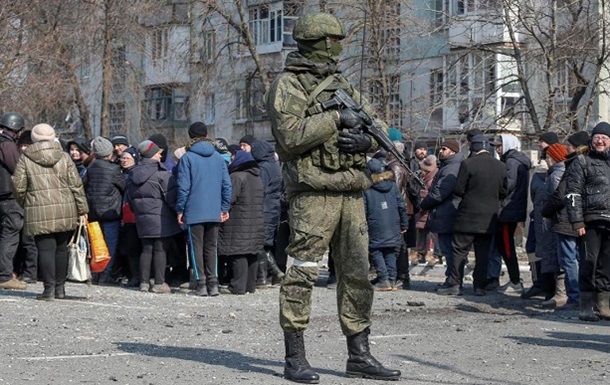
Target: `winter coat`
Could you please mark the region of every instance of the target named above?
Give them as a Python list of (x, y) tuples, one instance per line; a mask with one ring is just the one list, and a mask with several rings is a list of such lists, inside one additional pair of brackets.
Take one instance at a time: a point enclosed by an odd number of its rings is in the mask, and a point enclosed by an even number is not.
[(264, 194), (263, 213), (265, 225), (265, 247), (273, 247), (279, 223), (280, 213), (281, 212), (280, 201), (283, 189), (283, 179), (280, 166), (278, 162), (275, 158), (275, 152), (271, 144), (265, 141), (254, 141), (251, 146), (251, 154), (260, 168), (261, 178), (263, 184)]
[(531, 160), (523, 153), (514, 149), (510, 149), (502, 155), (501, 160), (506, 164), (507, 170), (507, 178), (508, 194), (502, 203), (502, 207), (499, 214), (499, 222), (524, 222), (527, 218), (528, 189), (529, 181), (529, 170), (531, 167)]
[(260, 168), (248, 152), (238, 151), (234, 160), (229, 169), (232, 187), (231, 198), (230, 218), (221, 225), (218, 241), (218, 255), (233, 255), (256, 254), (264, 251), (264, 226), (263, 209), (264, 191)]
[(87, 214), (89, 210), (81, 179), (75, 166), (68, 154), (64, 153), (59, 143), (52, 141), (40, 141), (29, 146), (18, 162), (13, 177), (13, 186), (16, 200), (25, 210), (25, 225), (26, 233), (30, 235), (48, 234), (75, 230), (79, 216)]
[(393, 175), (390, 171), (377, 174), (373, 174), (373, 186), (364, 191), (364, 197), (368, 227), (369, 239), (369, 249), (376, 249), (390, 247), (400, 247), (402, 243), (402, 237), (401, 230), (407, 230), (408, 226), (408, 218), (406, 212), (405, 202), (396, 184), (393, 180)]
[[(438, 172), (438, 169), (434, 169), (434, 170), (426, 174), (422, 179), (426, 187), (421, 189), (420, 195), (422, 202), (426, 198), (432, 186), (434, 179)], [(419, 229), (424, 229), (429, 218), (429, 212), (426, 210), (420, 210), (416, 215), (416, 227)]]
[[(339, 151), (338, 143), (337, 116), (336, 111), (320, 111), (321, 104), (333, 98), (336, 89), (342, 89), (362, 105), (363, 110), (372, 117), (386, 131), (388, 126), (377, 118), (372, 107), (349, 83), (340, 73), (334, 64), (322, 64), (309, 60), (296, 50), (287, 54), (284, 72), (275, 79), (271, 86), (268, 94), (266, 110), (270, 118), (272, 133), (276, 141), (276, 150), (282, 163), (285, 187), (289, 197), (296, 193), (308, 191), (362, 192), (372, 184), (366, 168), (366, 152), (351, 154)], [(326, 79), (331, 79), (330, 83), (314, 96), (314, 91)], [(369, 151), (374, 152), (378, 146), (375, 141)]]
[(215, 149), (214, 145), (206, 140), (202, 140), (194, 143), (182, 157), (178, 163), (178, 195), (176, 207), (177, 213), (183, 213), (185, 224), (194, 224), (212, 222), (219, 223), (221, 212), (229, 212), (231, 197), (231, 183), (226, 164), (221, 156)]
[(427, 223), (427, 227), (431, 232), (439, 234), (449, 233), (453, 233), (454, 223), (461, 198), (454, 194), (454, 189), (461, 164), (465, 156), (461, 153), (457, 153), (441, 162), (441, 166), (426, 197), (420, 205), (422, 209), (430, 211), (429, 217)]
[(169, 237), (182, 232), (176, 218), (175, 206), (177, 191), (177, 185), (174, 176), (165, 168), (164, 164), (150, 158), (144, 158), (130, 170), (127, 185), (127, 193), (130, 205), (135, 215), (137, 231), (140, 238), (160, 238)]
[(123, 196), (125, 188), (125, 180), (120, 168), (121, 167), (107, 159), (95, 159), (92, 164), (88, 167), (86, 175), (83, 181), (90, 210), (89, 221), (117, 221), (121, 219)]
[(557, 240), (550, 221), (544, 219), (542, 215), (542, 208), (550, 195), (548, 191), (552, 184), (551, 175), (553, 168), (547, 170), (538, 168), (532, 177), (530, 188), (530, 195), (533, 206), (533, 212), (532, 210), (535, 241), (535, 253), (537, 257), (541, 258), (541, 267), (543, 273), (552, 273), (558, 271), (559, 267), (557, 257)]
[(567, 172), (566, 189), (566, 206), (569, 220), (575, 230), (584, 227), (585, 223), (596, 221), (610, 222), (610, 191), (608, 187), (610, 178), (610, 159), (607, 153), (600, 153), (591, 149), (587, 155), (578, 155), (575, 160), (571, 163)]
[(402, 166), (399, 161), (394, 159), (387, 164), (386, 169), (392, 172), (394, 176), (394, 180), (397, 185), (402, 196), (406, 204), (407, 215), (414, 215), (414, 211), (415, 212), (413, 203), (411, 200), (407, 186), (409, 174), (405, 167)]
[[(557, 187), (551, 196), (545, 203), (542, 209), (542, 213), (543, 217), (551, 219), (553, 223), (553, 230), (557, 233), (569, 236), (578, 236), (568, 219), (565, 201), (564, 197), (565, 197), (567, 173), (564, 172), (560, 181)], [(564, 161), (565, 169), (568, 169), (570, 165), (576, 157), (578, 155), (575, 154)]]
[(461, 198), (458, 208), (458, 212), (454, 224), (454, 232), (464, 233), (487, 234), (496, 232), (497, 227), (498, 211), (501, 200), (505, 197), (507, 192), (506, 165), (496, 159), (487, 152), (480, 152), (470, 157), (462, 162), (458, 174), (454, 189), (454, 194)]
[(0, 135), (0, 200), (13, 198), (13, 192), (11, 179), (17, 164), (20, 157), (20, 153), (15, 140), (7, 133), (2, 132)]

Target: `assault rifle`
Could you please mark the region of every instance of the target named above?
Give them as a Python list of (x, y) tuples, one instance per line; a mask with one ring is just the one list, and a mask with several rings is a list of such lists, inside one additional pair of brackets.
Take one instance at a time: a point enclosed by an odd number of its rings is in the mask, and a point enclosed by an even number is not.
[(398, 150), (382, 128), (377, 125), (373, 120), (351, 96), (341, 89), (337, 89), (332, 98), (325, 102), (321, 103), (323, 109), (328, 110), (345, 108), (349, 108), (357, 112), (365, 124), (364, 132), (368, 134), (375, 139), (380, 146), (393, 155), (398, 161), (409, 173), (409, 177), (418, 184), (421, 188), (425, 188), (425, 184), (418, 174), (414, 173), (410, 168), (406, 159)]

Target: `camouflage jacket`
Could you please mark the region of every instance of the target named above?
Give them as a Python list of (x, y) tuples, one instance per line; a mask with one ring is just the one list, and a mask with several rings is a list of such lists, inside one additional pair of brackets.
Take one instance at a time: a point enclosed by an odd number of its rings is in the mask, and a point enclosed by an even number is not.
[[(319, 104), (330, 99), (338, 88), (346, 90), (356, 101), (361, 101), (364, 109), (370, 116), (376, 116), (371, 107), (349, 83), (332, 66), (316, 64), (306, 59), (296, 51), (287, 56), (285, 71), (272, 84), (267, 100), (267, 108), (271, 121), (273, 135), (277, 143), (276, 150), (283, 164), (283, 171), (286, 188), (288, 193), (303, 191), (326, 191), (347, 192), (362, 191), (371, 186), (371, 180), (366, 167), (366, 154), (347, 154), (339, 151), (337, 144), (338, 134), (338, 116), (336, 111), (326, 111), (316, 110)], [(332, 81), (320, 92), (316, 88), (330, 76)], [(374, 141), (371, 151), (376, 151), (377, 145)], [(378, 122), (386, 131), (387, 127), (383, 122)]]

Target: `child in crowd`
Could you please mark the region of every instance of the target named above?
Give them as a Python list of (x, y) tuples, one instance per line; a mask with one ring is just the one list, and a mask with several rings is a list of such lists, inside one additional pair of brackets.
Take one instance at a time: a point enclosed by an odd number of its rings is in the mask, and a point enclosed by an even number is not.
[(390, 291), (397, 290), (396, 283), (397, 272), (396, 261), (396, 249), (401, 246), (402, 234), (408, 230), (408, 221), (405, 202), (396, 184), (393, 180), (393, 175), (391, 171), (384, 171), (382, 164), (378, 159), (370, 159), (368, 167), (372, 174), (373, 186), (364, 192), (365, 204), (369, 237), (369, 250), (375, 268), (377, 272), (377, 282), (374, 290), (383, 291)]

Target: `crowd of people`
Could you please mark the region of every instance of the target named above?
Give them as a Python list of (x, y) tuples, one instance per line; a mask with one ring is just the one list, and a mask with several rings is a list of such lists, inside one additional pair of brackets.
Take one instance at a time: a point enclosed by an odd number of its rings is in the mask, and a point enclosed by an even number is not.
[(275, 257), (276, 243), (288, 234), (280, 226), (285, 215), (282, 203), (282, 179), (280, 167), (271, 144), (246, 135), (239, 144), (229, 145), (224, 138), (209, 139), (206, 125), (198, 121), (189, 127), (189, 143), (170, 154), (166, 138), (158, 133), (134, 146), (125, 135), (118, 135), (111, 138), (97, 137), (92, 140), (77, 138), (63, 142), (57, 137), (53, 128), (46, 124), (37, 124), (30, 130), (25, 130), (23, 118), (15, 112), (2, 115), (0, 126), (0, 178), (2, 186), (0, 193), (0, 288), (24, 290), (28, 283), (43, 282), (44, 288), (38, 300), (64, 299), (68, 268), (68, 244), (81, 218), (99, 224), (111, 259), (103, 272), (92, 275), (91, 284), (122, 285), (153, 293), (171, 293), (171, 284), (199, 296), (216, 296), (223, 292), (229, 294), (245, 294), (281, 282), (285, 268), (285, 255), (278, 266)]
[[(254, 293), (257, 289), (280, 283), (286, 268), (286, 253), (278, 244), (286, 245), (288, 230), (280, 231), (288, 212), (280, 166), (272, 144), (247, 135), (231, 146), (224, 138), (210, 139), (205, 124), (197, 122), (189, 127), (190, 143), (168, 155), (167, 139), (158, 133), (134, 147), (125, 136), (72, 139), (62, 144), (51, 127), (43, 123), (25, 131), (20, 115), (8, 112), (1, 119), (0, 163), (2, 167), (1, 288), (25, 289), (27, 284), (42, 280), (45, 290), (39, 297), (46, 300), (65, 297), (67, 246), (80, 216), (100, 223), (111, 258), (104, 272), (93, 275), (93, 284), (120, 284), (155, 293), (171, 293), (170, 283), (199, 296)], [(437, 157), (429, 154), (426, 142), (414, 141), (408, 170), (383, 149), (371, 155), (367, 164), (374, 184), (363, 193), (368, 230), (370, 263), (376, 273), (372, 283), (378, 292), (410, 288), (409, 265), (426, 262), (430, 267), (446, 261), (446, 281), (435, 290), (441, 295), (462, 295), (465, 268), (470, 250), (474, 248), (473, 294), (484, 295), (490, 290), (519, 292), (524, 299), (543, 297), (543, 308), (580, 309), (583, 320), (609, 318), (610, 273), (608, 269), (608, 171), (607, 152), (610, 147), (610, 125), (602, 122), (591, 133), (575, 132), (562, 145), (555, 133), (543, 133), (539, 139), (540, 160), (530, 177), (531, 161), (520, 149), (519, 138), (509, 133), (489, 138), (474, 129), (467, 134), (469, 152), (466, 158), (459, 141), (450, 138), (442, 143)], [(514, 237), (519, 223), (529, 222), (525, 247), (532, 270), (533, 286), (523, 289)], [(337, 287), (332, 249), (330, 250), (328, 288)], [(509, 279), (503, 286), (499, 283), (502, 260), (507, 268)], [(417, 172), (426, 186), (420, 189), (408, 180)], [(404, 153), (404, 143), (395, 140), (394, 145)], [(533, 205), (528, 214), (528, 199)]]

